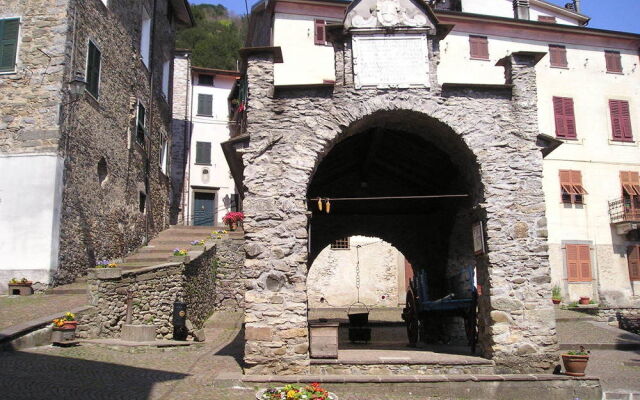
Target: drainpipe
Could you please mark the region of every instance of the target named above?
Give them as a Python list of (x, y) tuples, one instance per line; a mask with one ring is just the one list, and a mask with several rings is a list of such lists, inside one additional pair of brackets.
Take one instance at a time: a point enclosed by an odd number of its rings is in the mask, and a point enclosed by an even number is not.
[(515, 19), (522, 20), (530, 20), (530, 5), (529, 0), (513, 0), (514, 15)]

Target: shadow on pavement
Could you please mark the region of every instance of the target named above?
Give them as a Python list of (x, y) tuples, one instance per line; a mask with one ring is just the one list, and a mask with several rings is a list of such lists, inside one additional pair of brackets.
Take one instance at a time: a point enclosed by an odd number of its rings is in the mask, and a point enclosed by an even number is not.
[(220, 356), (228, 356), (232, 357), (237, 363), (240, 367), (244, 368), (244, 344), (245, 346), (244, 333), (245, 332), (244, 327), (238, 331), (236, 335), (231, 342), (216, 352), (215, 355)]
[(2, 352), (0, 356), (0, 399), (6, 400), (29, 399), (148, 399), (155, 384), (168, 381), (184, 379), (187, 375), (179, 373), (132, 367), (109, 363), (23, 352)]

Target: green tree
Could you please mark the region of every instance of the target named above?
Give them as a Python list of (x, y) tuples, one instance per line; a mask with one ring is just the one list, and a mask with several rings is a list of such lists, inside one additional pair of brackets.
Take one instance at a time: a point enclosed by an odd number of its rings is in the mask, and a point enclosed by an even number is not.
[(179, 30), (176, 41), (176, 48), (192, 49), (192, 62), (194, 66), (233, 70), (237, 69), (238, 51), (243, 45), (247, 28), (246, 19), (230, 14), (224, 6), (218, 5), (201, 4), (192, 6), (193, 14), (196, 26)]

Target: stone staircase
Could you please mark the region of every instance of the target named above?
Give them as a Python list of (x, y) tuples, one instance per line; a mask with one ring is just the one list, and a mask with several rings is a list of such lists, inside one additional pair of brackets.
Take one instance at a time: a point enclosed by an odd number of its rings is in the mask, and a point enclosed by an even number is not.
[[(190, 250), (194, 247), (189, 243), (198, 240), (208, 239), (212, 231), (223, 231), (226, 227), (202, 226), (195, 226), (173, 225), (168, 229), (161, 232), (145, 246), (140, 248), (130, 255), (126, 257), (122, 263), (118, 263), (120, 267), (126, 270), (141, 268), (160, 264), (167, 263), (173, 254), (175, 248)], [(231, 235), (241, 234), (241, 232), (230, 232)]]

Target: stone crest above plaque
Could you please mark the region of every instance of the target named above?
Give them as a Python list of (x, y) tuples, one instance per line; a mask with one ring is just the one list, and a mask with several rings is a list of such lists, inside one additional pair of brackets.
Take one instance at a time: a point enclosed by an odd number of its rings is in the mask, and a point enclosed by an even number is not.
[(372, 28), (388, 29), (391, 28), (424, 28), (429, 29), (435, 27), (427, 14), (426, 8), (429, 7), (424, 5), (420, 6), (421, 0), (355, 0), (347, 11), (345, 22), (345, 29)]

